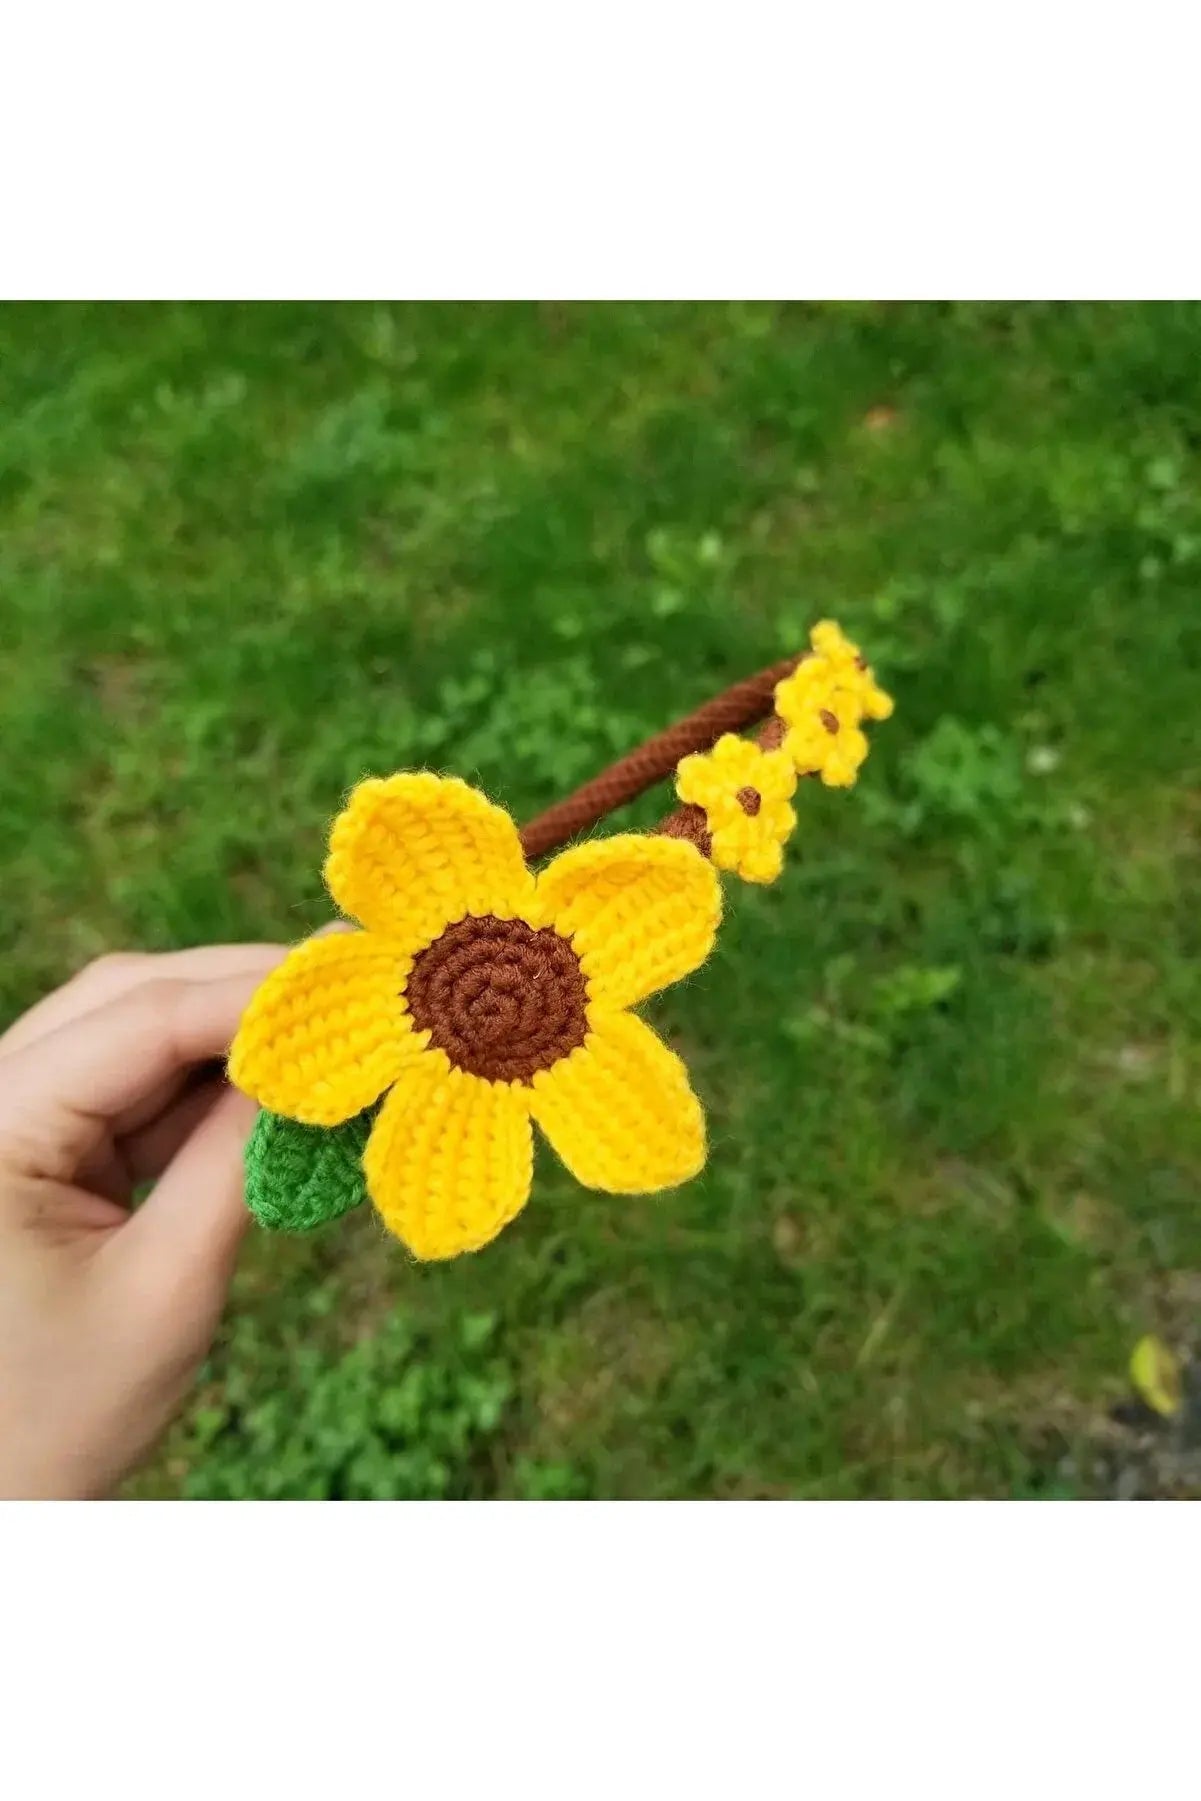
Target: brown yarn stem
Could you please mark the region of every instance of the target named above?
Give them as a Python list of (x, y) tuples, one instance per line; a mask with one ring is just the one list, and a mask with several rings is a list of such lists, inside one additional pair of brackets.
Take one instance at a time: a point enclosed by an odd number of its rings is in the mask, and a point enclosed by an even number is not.
[[(530, 860), (540, 859), (668, 777), (684, 755), (709, 749), (724, 732), (743, 730), (771, 713), (775, 686), (797, 666), (799, 656), (783, 660), (735, 684), (655, 736), (528, 823), (520, 832), (523, 850)], [(672, 835), (693, 836), (692, 832), (672, 828), (681, 808), (658, 828)]]

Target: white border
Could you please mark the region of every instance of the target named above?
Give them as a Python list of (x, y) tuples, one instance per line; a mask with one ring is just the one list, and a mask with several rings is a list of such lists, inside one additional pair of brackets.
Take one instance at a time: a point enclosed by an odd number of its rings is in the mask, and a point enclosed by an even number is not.
[(837, 7), (705, 0), (442, 2), (436, 6), (212, 0), (212, 4), (43, 0), (7, 11), (0, 32), (0, 155), (5, 174), (0, 293), (28, 297), (838, 297), (1189, 297), (1201, 289), (1195, 215), (1195, 22), (1181, 5), (1043, 0), (964, 6), (961, 0), (844, 0)]
[(1084, 1504), (719, 1504), (38, 1506), (0, 1508), (5, 1728), (0, 1743), (2, 1792), (22, 1800), (99, 1791), (125, 1797), (374, 1794), (552, 1797), (848, 1795), (1112, 1797), (1187, 1791), (1192, 1762), (1197, 1516), (1188, 1507)]

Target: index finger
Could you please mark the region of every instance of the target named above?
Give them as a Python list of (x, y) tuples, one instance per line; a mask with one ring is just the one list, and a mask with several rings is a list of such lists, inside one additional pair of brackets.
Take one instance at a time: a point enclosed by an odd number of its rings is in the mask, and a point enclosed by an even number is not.
[(228, 976), (215, 981), (159, 980), (146, 982), (74, 1021), (64, 1024), (6, 1060), (0, 1119), (21, 1142), (35, 1146), (42, 1174), (71, 1177), (78, 1158), (95, 1141), (97, 1127), (107, 1125), (188, 1067), (226, 1054), (241, 1016), (261, 977), (261, 971)]
[(99, 957), (23, 1014), (0, 1035), (0, 1057), (6, 1056), (151, 979), (183, 978), (207, 981), (258, 971), (263, 977), (286, 955), (286, 946), (252, 942), (211, 945), (161, 953), (117, 952)]

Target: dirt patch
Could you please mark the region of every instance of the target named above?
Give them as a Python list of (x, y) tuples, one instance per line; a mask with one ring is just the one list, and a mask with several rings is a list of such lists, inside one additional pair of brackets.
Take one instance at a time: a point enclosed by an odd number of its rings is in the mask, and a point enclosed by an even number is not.
[(134, 659), (117, 655), (104, 655), (93, 658), (87, 665), (85, 675), (103, 713), (107, 718), (123, 720), (139, 710), (142, 703), (144, 672), (142, 664)]
[(538, 1370), (534, 1396), (535, 1440), (558, 1444), (577, 1435), (585, 1424), (592, 1432), (619, 1412), (645, 1402), (655, 1395), (675, 1363), (680, 1348), (676, 1334), (666, 1321), (615, 1288), (592, 1295), (552, 1342), (546, 1364)]

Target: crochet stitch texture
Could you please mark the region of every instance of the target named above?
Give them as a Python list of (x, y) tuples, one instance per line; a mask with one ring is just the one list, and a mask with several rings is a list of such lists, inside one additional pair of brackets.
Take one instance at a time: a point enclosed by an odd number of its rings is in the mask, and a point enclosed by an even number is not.
[[(363, 781), (333, 825), (324, 876), (335, 903), (363, 929), (298, 945), (252, 998), (230, 1053), (230, 1077), (263, 1107), (246, 1153), (246, 1203), (269, 1229), (309, 1230), (370, 1196), (386, 1225), (421, 1259), (447, 1258), (485, 1246), (521, 1210), (530, 1192), (535, 1123), (582, 1185), (617, 1193), (650, 1192), (688, 1180), (705, 1162), (704, 1118), (683, 1066), (630, 1008), (698, 967), (711, 951), (721, 911), (718, 868), (755, 884), (775, 881), (797, 820), (791, 802), (801, 775), (834, 787), (852, 786), (869, 748), (862, 721), (886, 719), (893, 709), (858, 649), (830, 620), (813, 627), (810, 650), (734, 684), (517, 831), (509, 816), (464, 782), (421, 772)], [(680, 805), (649, 835), (626, 834), (575, 845), (535, 875), (526, 865), (673, 773)], [(736, 735), (769, 715), (753, 740)]]
[(682, 803), (704, 809), (713, 862), (719, 867), (736, 873), (744, 880), (760, 884), (773, 882), (781, 873), (784, 847), (794, 829), (797, 817), (789, 803), (798, 779), (790, 756), (780, 751), (766, 751), (751, 742), (726, 733), (707, 755), (696, 754), (682, 759), (677, 772), (677, 792)]
[(613, 1192), (649, 1192), (688, 1180), (706, 1156), (702, 1113), (681, 1062), (629, 1008), (698, 967), (711, 950), (720, 914), (720, 889), (713, 867), (678, 839), (624, 834), (570, 848), (534, 878), (508, 815), (458, 779), (409, 772), (361, 783), (333, 827), (325, 873), (332, 898), (365, 929), (302, 943), (264, 982), (246, 1011), (230, 1054), (230, 1078), (271, 1112), (312, 1127), (333, 1127), (360, 1114), (386, 1093), (362, 1158), (368, 1192), (385, 1222), (419, 1258), (445, 1258), (487, 1244), (526, 1203), (532, 1172), (532, 1122), (537, 1124), (581, 1183)]
[(249, 1211), (268, 1230), (298, 1232), (313, 1230), (352, 1209), (366, 1198), (361, 1160), (371, 1125), (367, 1115), (361, 1115), (336, 1132), (303, 1125), (264, 1110), (258, 1116), (245, 1153), (245, 1198)]

